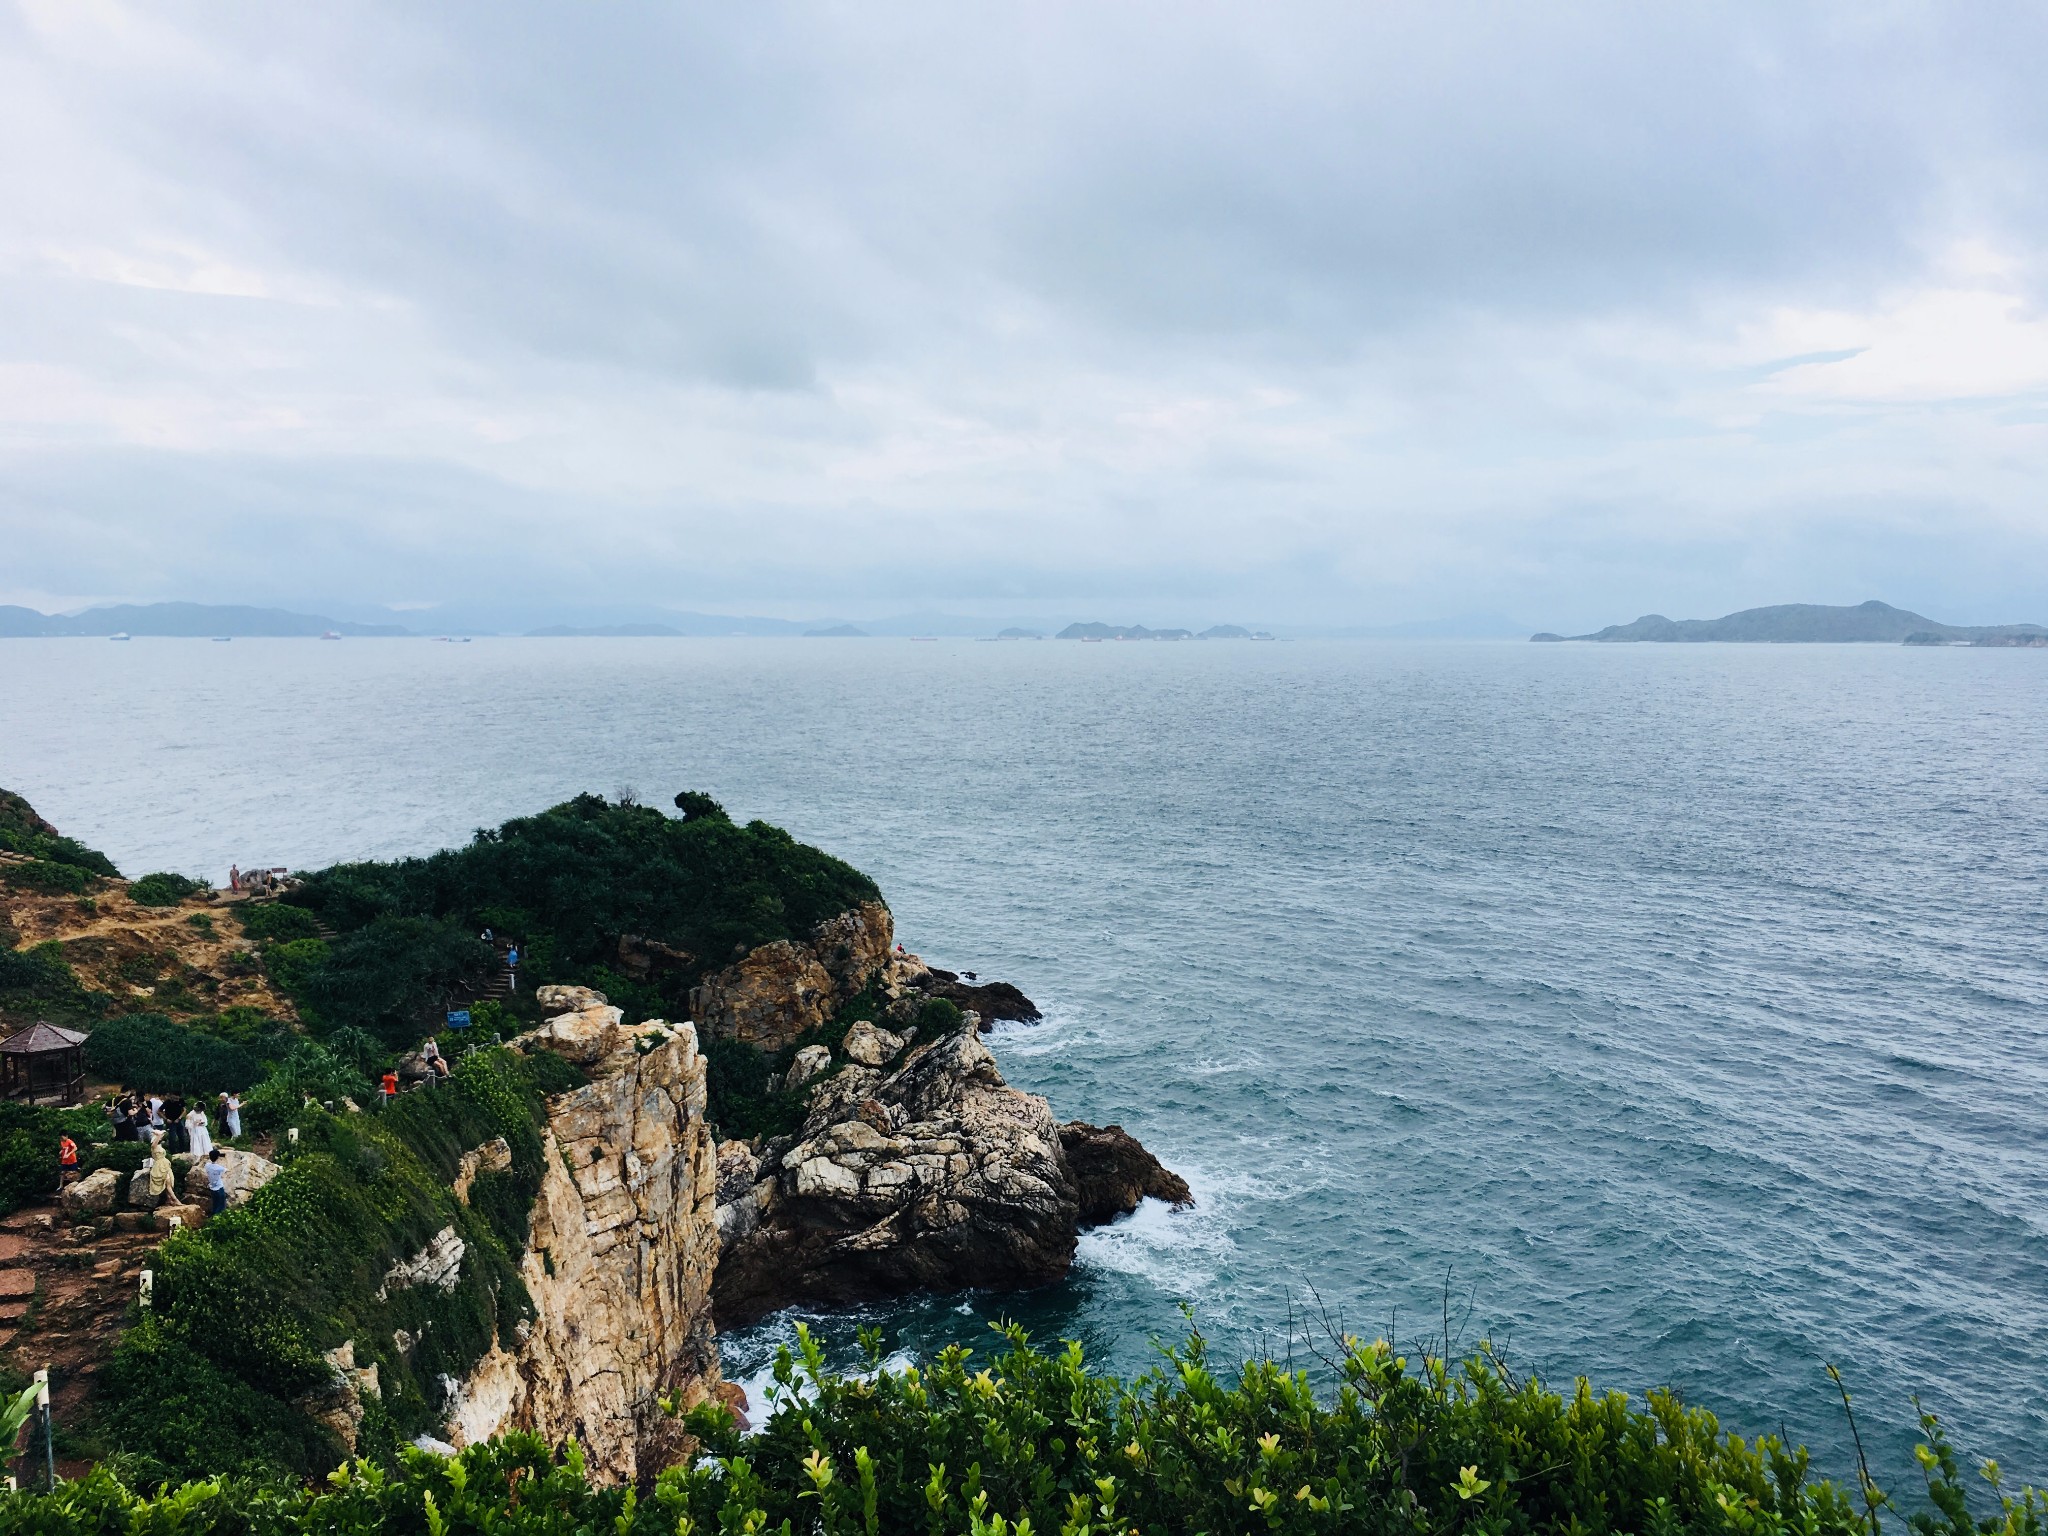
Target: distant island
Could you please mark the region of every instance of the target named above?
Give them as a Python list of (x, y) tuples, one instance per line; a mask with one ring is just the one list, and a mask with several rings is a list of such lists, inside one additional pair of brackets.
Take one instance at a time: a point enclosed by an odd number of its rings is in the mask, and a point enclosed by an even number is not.
[(1197, 634), (1183, 628), (1153, 630), (1141, 625), (1119, 626), (1096, 622), (1070, 624), (1056, 635), (1055, 639), (1100, 641), (1113, 640), (1157, 640), (1174, 641), (1192, 639), (1210, 640), (1231, 639), (1272, 639), (1271, 635), (1228, 624), (1216, 625)]
[(1564, 636), (1543, 631), (1532, 636), (1532, 641), (1832, 643), (1904, 643), (1921, 645), (2048, 646), (2048, 628), (2033, 624), (1962, 626), (1944, 624), (1874, 599), (1854, 606), (1786, 604), (1744, 610), (1711, 620), (1673, 620), (1651, 613), (1627, 625), (1612, 625), (1590, 635)]
[(23, 606), (0, 605), (0, 637), (104, 637), (120, 634), (155, 637), (317, 637), (328, 633), (349, 636), (404, 636), (412, 633), (401, 625), (363, 624), (269, 608), (177, 602), (104, 606), (69, 615), (47, 615)]
[(805, 638), (868, 638), (866, 631), (850, 623), (842, 623), (834, 626), (806, 631)]

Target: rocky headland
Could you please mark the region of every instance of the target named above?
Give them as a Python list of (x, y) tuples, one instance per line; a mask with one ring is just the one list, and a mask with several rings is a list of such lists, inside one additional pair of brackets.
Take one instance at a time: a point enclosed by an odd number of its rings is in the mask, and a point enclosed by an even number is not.
[[(994, 1021), (1035, 1022), (1040, 1010), (1018, 987), (929, 965), (897, 945), (892, 916), (866, 877), (760, 823), (737, 828), (704, 797), (678, 797), (682, 818), (584, 797), (430, 861), (310, 873), (282, 904), (233, 900), (170, 876), (132, 882), (16, 805), (1, 842), (0, 1018), (54, 1018), (120, 1046), (123, 1077), (205, 1093), (267, 1073), (244, 1097), (261, 1145), (229, 1152), (227, 1217), (209, 1218), (201, 1170), (181, 1159), (169, 1177), (112, 1155), (67, 1190), (51, 1229), (75, 1241), (164, 1241), (193, 1258), (158, 1273), (158, 1308), (147, 1330), (102, 1328), (117, 1375), (169, 1348), (241, 1394), (241, 1436), (268, 1434), (267, 1464), (314, 1473), (322, 1453), (366, 1455), (409, 1437), (461, 1447), (513, 1429), (578, 1443), (603, 1479), (643, 1484), (690, 1452), (679, 1410), (712, 1398), (743, 1406), (721, 1375), (716, 1333), (789, 1305), (837, 1306), (923, 1291), (1040, 1287), (1067, 1274), (1080, 1232), (1155, 1199), (1186, 1205), (1188, 1187), (1118, 1127), (1059, 1122), (1047, 1100), (1009, 1086), (982, 1036)], [(307, 1251), (290, 1259), (324, 1276), (284, 1326), (320, 1363), (309, 1387), (299, 1353), (255, 1360), (215, 1324), (216, 1284), (180, 1285), (200, 1253), (258, 1288), (269, 1284), (247, 1232), (294, 1254), (308, 1201), (367, 1222), (356, 1258)], [(445, 1009), (503, 975), (475, 914), (518, 907), (525, 933), (553, 941), (557, 980), (472, 1004), (505, 1039), (444, 1036), (460, 1060), (451, 1080), (417, 1049)], [(411, 877), (442, 906), (394, 925), (362, 907)], [(327, 1048), (346, 1040), (405, 1085), (389, 1109)], [(354, 980), (400, 954), (432, 983), (376, 993)], [(146, 1417), (118, 1428), (169, 1449)]]

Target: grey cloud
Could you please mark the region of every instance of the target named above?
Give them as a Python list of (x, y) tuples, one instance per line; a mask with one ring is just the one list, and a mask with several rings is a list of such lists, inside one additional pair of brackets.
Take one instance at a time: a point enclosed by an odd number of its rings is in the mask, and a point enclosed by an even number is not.
[(1587, 626), (1641, 605), (1718, 610), (1853, 576), (1881, 596), (2024, 601), (2009, 562), (2040, 552), (2038, 387), (1966, 431), (1943, 406), (1864, 408), (1753, 396), (1783, 366), (1730, 340), (1784, 311), (1873, 311), (1933, 282), (1959, 241), (1994, 252), (2004, 292), (2040, 303), (2048, 110), (2034, 77), (2048, 22), (2034, 7), (1316, 5), (541, 7), (177, 3), (91, 13), (29, 7), (3, 20), (0, 191), (21, 214), (0, 258), (0, 588), (262, 601), (281, 593), (462, 597), (463, 585), (741, 608), (775, 598), (856, 613), (952, 589), (1031, 601), (1242, 597), (1263, 616), (1404, 617), (1495, 607)]

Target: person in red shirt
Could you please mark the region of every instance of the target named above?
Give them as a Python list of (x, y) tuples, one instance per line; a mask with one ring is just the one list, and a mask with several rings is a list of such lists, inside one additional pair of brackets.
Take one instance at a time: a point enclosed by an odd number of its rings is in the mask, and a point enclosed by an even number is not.
[(60, 1183), (69, 1183), (78, 1173), (78, 1146), (67, 1134), (60, 1138), (59, 1148), (60, 1170)]
[(397, 1074), (394, 1069), (387, 1069), (382, 1076), (380, 1085), (384, 1103), (388, 1104), (391, 1099), (395, 1098), (399, 1090)]

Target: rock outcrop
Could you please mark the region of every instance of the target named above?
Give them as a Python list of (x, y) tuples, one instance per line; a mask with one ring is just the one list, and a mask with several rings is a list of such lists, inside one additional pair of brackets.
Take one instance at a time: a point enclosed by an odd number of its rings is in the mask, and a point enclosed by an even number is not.
[(823, 1024), (889, 962), (894, 929), (887, 907), (872, 901), (820, 924), (805, 942), (779, 940), (748, 952), (723, 969), (707, 975), (691, 993), (692, 1015), (707, 1038), (733, 1038), (775, 1053)]
[[(556, 1050), (586, 1068), (590, 1083), (550, 1100), (542, 1180), (520, 1269), (538, 1314), (514, 1348), (495, 1347), (459, 1386), (450, 1406), (447, 1435), (459, 1447), (508, 1428), (530, 1429), (557, 1443), (573, 1434), (585, 1447), (595, 1474), (618, 1481), (646, 1481), (685, 1450), (679, 1422), (659, 1405), (669, 1393), (692, 1407), (720, 1385), (711, 1311), (712, 1274), (718, 1258), (714, 1149), (704, 1120), (705, 1068), (692, 1027), (654, 1021), (629, 1028), (598, 993), (564, 988), (547, 1000), (570, 1009), (513, 1043), (522, 1050)], [(495, 1147), (477, 1148), (477, 1167), (496, 1161)]]
[(1010, 1089), (971, 1026), (916, 1046), (885, 1066), (851, 1065), (818, 1085), (800, 1134), (755, 1149), (730, 1142), (720, 1149), (718, 1223), (723, 1246), (713, 1295), (722, 1324), (734, 1325), (796, 1301), (848, 1303), (924, 1289), (1021, 1288), (1056, 1280), (1071, 1265), (1080, 1199), (1064, 1157), (1058, 1127), (1045, 1100)]
[(1164, 1167), (1158, 1159), (1119, 1126), (1098, 1127), (1075, 1120), (1060, 1127), (1060, 1141), (1079, 1193), (1079, 1224), (1085, 1228), (1100, 1225), (1135, 1211), (1143, 1198), (1156, 1198), (1180, 1210), (1192, 1204), (1192, 1195), (1184, 1179)]

